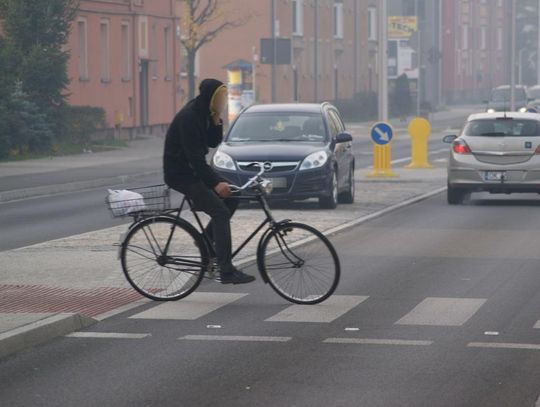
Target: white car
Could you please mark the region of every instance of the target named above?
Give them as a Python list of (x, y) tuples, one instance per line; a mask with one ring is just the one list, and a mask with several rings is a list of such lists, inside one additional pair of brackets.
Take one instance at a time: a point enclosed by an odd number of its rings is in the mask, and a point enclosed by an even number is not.
[(486, 191), (492, 193), (511, 193), (515, 192), (534, 193), (540, 193), (540, 114), (532, 113), (506, 112), (474, 114), (470, 116), (459, 136), (453, 135), (444, 137), (443, 141), (452, 144), (448, 169), (448, 190), (447, 195), (449, 204), (460, 204), (471, 192)]

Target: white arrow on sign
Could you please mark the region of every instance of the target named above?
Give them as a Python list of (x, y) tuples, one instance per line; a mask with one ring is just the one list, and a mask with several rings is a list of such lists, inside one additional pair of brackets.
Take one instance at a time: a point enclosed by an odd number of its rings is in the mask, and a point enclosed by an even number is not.
[(388, 142), (390, 141), (390, 137), (388, 133), (387, 132), (383, 132), (380, 128), (376, 127), (375, 130), (380, 137), (380, 139), (383, 141)]

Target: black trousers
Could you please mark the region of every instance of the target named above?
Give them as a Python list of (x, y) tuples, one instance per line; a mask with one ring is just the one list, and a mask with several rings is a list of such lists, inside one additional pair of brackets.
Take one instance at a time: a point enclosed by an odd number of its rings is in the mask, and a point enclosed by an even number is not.
[(169, 185), (174, 189), (188, 197), (192, 202), (197, 211), (202, 211), (212, 218), (205, 231), (212, 242), (213, 242), (218, 264), (222, 273), (232, 272), (232, 245), (230, 221), (238, 206), (238, 200), (233, 198), (222, 199), (210, 188), (201, 182), (187, 185)]

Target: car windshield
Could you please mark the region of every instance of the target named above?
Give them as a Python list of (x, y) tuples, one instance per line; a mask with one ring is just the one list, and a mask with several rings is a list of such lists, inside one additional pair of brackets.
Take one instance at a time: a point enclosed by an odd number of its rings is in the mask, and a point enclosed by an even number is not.
[[(510, 88), (506, 88), (502, 89), (493, 89), (491, 96), (491, 100), (497, 102), (501, 102), (505, 101), (509, 102), (511, 98)], [(516, 100), (526, 100), (527, 98), (526, 91), (522, 88), (515, 88), (515, 96)]]
[(537, 121), (533, 120), (517, 119), (492, 119), (474, 120), (466, 124), (462, 134), (466, 136), (479, 137), (536, 137), (540, 136), (540, 130)]
[(327, 139), (325, 126), (321, 114), (295, 113), (245, 113), (240, 116), (233, 126), (227, 138), (227, 142), (323, 142)]
[(540, 99), (540, 88), (534, 88), (529, 90), (529, 94), (532, 99)]

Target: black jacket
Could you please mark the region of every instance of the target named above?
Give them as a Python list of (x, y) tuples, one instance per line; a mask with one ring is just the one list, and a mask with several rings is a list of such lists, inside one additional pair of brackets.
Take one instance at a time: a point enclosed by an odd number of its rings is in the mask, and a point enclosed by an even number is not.
[(206, 156), (209, 151), (209, 147), (215, 148), (223, 141), (223, 126), (212, 124), (210, 108), (211, 99), (217, 89), (223, 85), (219, 80), (207, 79), (200, 84), (200, 94), (177, 113), (168, 130), (166, 136), (163, 162), (165, 183), (172, 187), (192, 184), (201, 181), (212, 189), (222, 180), (206, 162)]

